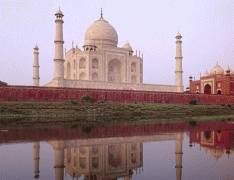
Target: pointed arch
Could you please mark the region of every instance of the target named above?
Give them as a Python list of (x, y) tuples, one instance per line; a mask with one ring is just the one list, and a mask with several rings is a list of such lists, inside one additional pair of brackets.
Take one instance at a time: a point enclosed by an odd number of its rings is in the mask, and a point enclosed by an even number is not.
[(74, 58), (73, 63), (73, 70), (77, 69), (76, 68), (76, 63)]
[(86, 59), (85, 58), (81, 58), (79, 61), (79, 69), (86, 69)]
[(118, 82), (122, 82), (122, 65), (120, 60), (116, 59), (112, 59), (108, 64), (108, 81)]
[(204, 88), (204, 94), (211, 94), (211, 86), (208, 84), (206, 84)]
[(98, 73), (96, 72), (92, 74), (92, 80), (94, 81), (98, 81)]
[(67, 64), (67, 70), (66, 75), (67, 73), (67, 79), (71, 79), (71, 66), (69, 61)]
[(136, 76), (134, 74), (131, 78), (131, 83), (136, 83)]
[(82, 72), (81, 74), (80, 72), (79, 79), (82, 80), (86, 80), (86, 73)]
[(92, 69), (98, 69), (99, 68), (98, 65), (98, 60), (99, 59), (96, 58), (92, 59)]
[(131, 65), (131, 72), (136, 72), (136, 62), (133, 62)]

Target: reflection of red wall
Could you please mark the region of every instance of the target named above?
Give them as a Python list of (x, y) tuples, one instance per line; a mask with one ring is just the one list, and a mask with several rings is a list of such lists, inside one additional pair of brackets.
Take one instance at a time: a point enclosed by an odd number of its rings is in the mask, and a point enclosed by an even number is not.
[[(225, 148), (229, 148), (233, 147), (234, 134), (234, 130), (232, 129), (226, 130), (222, 130), (220, 128), (220, 130), (214, 130), (214, 145), (208, 145), (202, 144), (201, 139), (201, 131), (190, 131), (190, 143), (197, 143), (201, 145), (202, 146), (204, 146), (212, 148), (220, 147)], [(220, 135), (219, 135), (218, 131), (220, 131), (221, 130), (221, 131)], [(220, 138), (218, 137), (220, 136)], [(211, 131), (212, 133), (212, 130)]]
[(10, 130), (7, 132), (0, 131), (0, 143), (14, 142), (19, 141), (37, 141), (42, 140), (75, 139), (99, 138), (118, 137), (122, 137), (141, 136), (154, 135), (162, 133), (168, 133), (188, 131), (190, 132), (190, 139), (192, 142), (196, 142), (195, 136), (196, 132), (207, 130), (225, 130), (230, 133), (231, 140), (233, 140), (234, 134), (233, 132), (234, 128), (234, 124), (224, 123), (226, 122), (214, 122), (212, 123), (197, 123), (198, 126), (192, 127), (187, 123), (154, 124), (148, 125), (141, 125), (137, 126), (129, 125), (125, 125), (113, 127), (100, 127), (94, 128), (96, 127), (90, 128), (79, 127), (76, 129), (61, 129), (57, 128), (47, 130), (45, 129), (34, 130), (22, 129), (18, 129)]
[(130, 103), (134, 101), (142, 102), (157, 103), (161, 101), (165, 104), (168, 100), (169, 103), (182, 104), (186, 104), (192, 99), (196, 99), (200, 103), (209, 103), (213, 104), (220, 103), (234, 104), (234, 96), (222, 95), (210, 95), (200, 94), (178, 93), (166, 92), (144, 91), (122, 90), (114, 90), (92, 89), (65, 88), (42, 87), (24, 86), (0, 86), (0, 100), (7, 101), (16, 101), (14, 100), (22, 101), (26, 101), (31, 99), (41, 101), (45, 101), (43, 97), (48, 97), (48, 101), (63, 101), (71, 99), (75, 99), (79, 101), (84, 94), (89, 94), (93, 97), (98, 101), (101, 100), (105, 100), (113, 102)]

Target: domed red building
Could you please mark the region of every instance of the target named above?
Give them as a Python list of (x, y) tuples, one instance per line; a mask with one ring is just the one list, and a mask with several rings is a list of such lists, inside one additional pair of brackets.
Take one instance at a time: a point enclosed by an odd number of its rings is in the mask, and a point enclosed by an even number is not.
[(192, 78), (193, 80), (192, 76), (188, 77), (190, 78), (190, 83), (189, 90), (190, 88), (190, 93), (194, 93), (211, 94), (217, 94), (234, 95), (234, 72), (228, 67), (229, 68), (225, 71), (224, 72), (223, 68), (218, 65), (218, 62), (215, 67), (209, 72), (211, 73), (206, 72), (200, 79), (200, 80), (193, 81)]

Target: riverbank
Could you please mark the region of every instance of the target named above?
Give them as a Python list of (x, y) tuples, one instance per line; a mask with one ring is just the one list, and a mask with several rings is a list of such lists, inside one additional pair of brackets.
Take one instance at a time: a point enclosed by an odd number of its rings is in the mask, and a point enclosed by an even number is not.
[(47, 118), (61, 117), (64, 118), (74, 117), (72, 118), (81, 117), (116, 117), (126, 119), (132, 118), (137, 119), (144, 119), (142, 118), (151, 119), (171, 119), (188, 117), (209, 116), (221, 116), (234, 115), (234, 106), (230, 105), (223, 104), (211, 105), (187, 105), (165, 104), (147, 104), (149, 103), (133, 104), (109, 103), (106, 102), (102, 103), (88, 103), (90, 102), (79, 103), (76, 101), (68, 101), (64, 102), (0, 102), (0, 118), (28, 118), (26, 117), (35, 118), (40, 117)]

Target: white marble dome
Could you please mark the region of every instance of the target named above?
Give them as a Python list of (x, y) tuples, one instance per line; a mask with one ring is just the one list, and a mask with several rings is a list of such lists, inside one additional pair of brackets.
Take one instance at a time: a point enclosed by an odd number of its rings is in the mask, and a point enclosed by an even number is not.
[(102, 45), (100, 44), (113, 46), (117, 47), (118, 41), (118, 35), (115, 29), (105, 20), (101, 17), (90, 26), (87, 30), (85, 34), (85, 41), (88, 40), (92, 40), (94, 41), (96, 45)]
[(129, 43), (126, 44), (122, 47), (126, 49), (127, 49), (131, 51), (132, 51), (132, 48)]
[(218, 75), (222, 75), (224, 72), (224, 71), (218, 64), (211, 70), (210, 75), (216, 75), (214, 74)]

